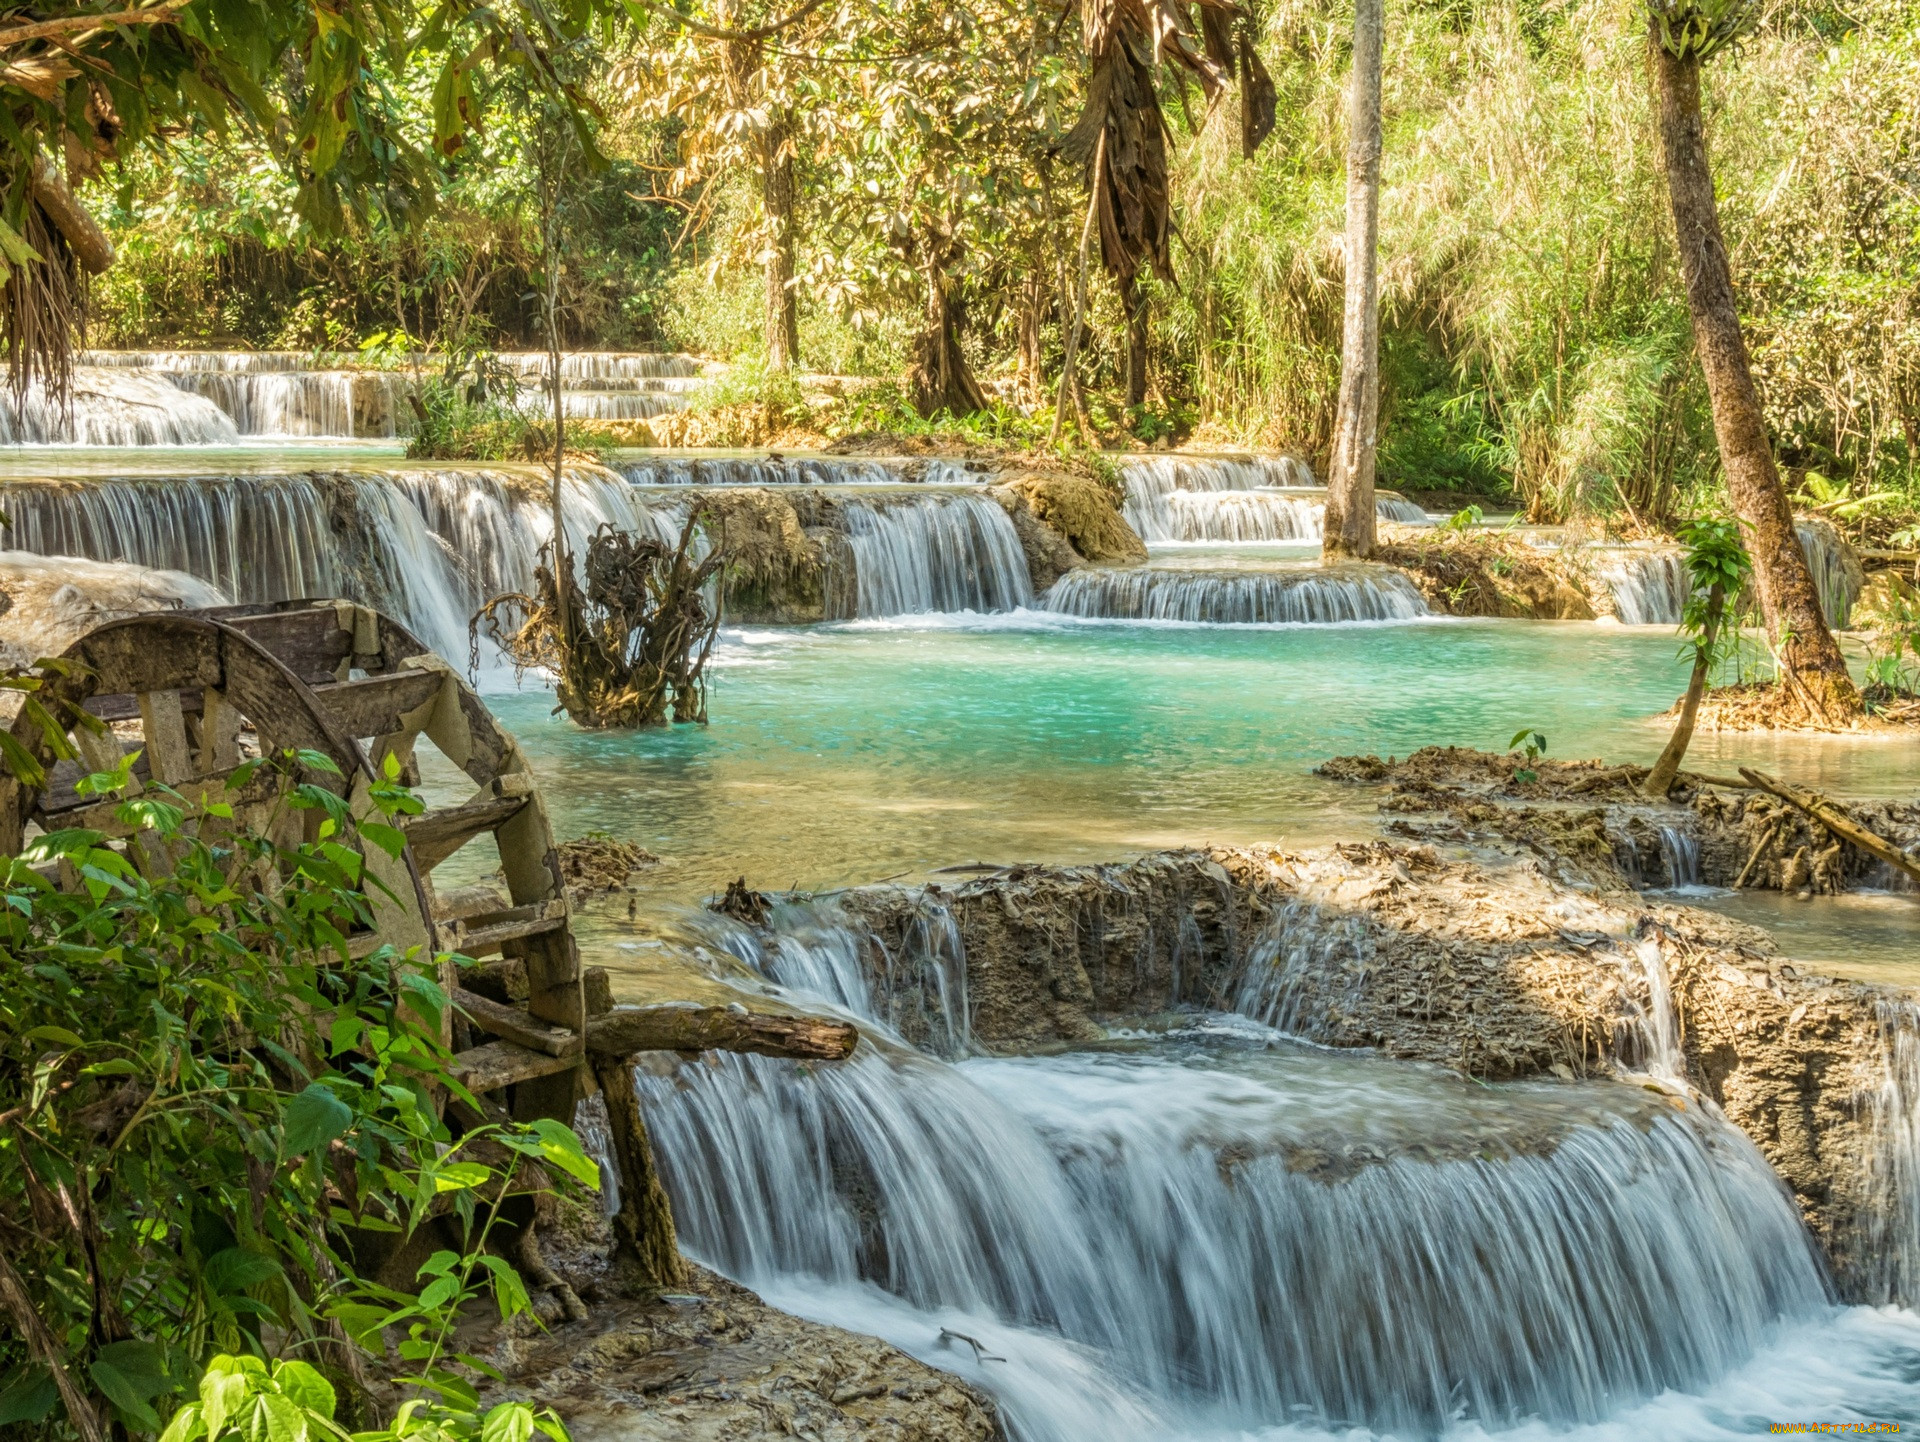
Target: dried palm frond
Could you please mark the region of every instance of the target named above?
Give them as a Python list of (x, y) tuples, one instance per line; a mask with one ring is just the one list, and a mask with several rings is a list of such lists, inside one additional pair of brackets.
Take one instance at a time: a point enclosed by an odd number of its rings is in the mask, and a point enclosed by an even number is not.
[(1197, 37), (1187, 0), (1082, 0), (1083, 38), (1092, 66), (1086, 108), (1061, 147), (1066, 158), (1089, 166), (1101, 155), (1094, 181), (1103, 263), (1113, 276), (1130, 279), (1144, 263), (1170, 285), (1174, 279), (1168, 252), (1170, 217), (1166, 126), (1155, 75), (1161, 61), (1174, 63), (1196, 76), (1210, 105), (1238, 80), (1242, 94), (1241, 122), (1243, 152), (1250, 156), (1274, 128), (1276, 88), (1255, 50), (1253, 16), (1244, 5), (1224, 0), (1200, 0)]

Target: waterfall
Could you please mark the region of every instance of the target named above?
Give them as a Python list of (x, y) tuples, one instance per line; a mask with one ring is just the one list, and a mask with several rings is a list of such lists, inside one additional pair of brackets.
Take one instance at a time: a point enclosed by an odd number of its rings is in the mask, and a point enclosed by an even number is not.
[[(1440, 1069), (1271, 1040), (941, 1064), (892, 1042), (864, 1044), (846, 1064), (804, 1067), (758, 1056), (641, 1070), (636, 1079), (684, 1246), (705, 1262), (812, 1314), (930, 1340), (936, 1323), (984, 1337), (1008, 1356), (1006, 1389), (986, 1370), (1020, 1442), (1174, 1435), (1183, 1417), (1228, 1431), (1283, 1422), (1430, 1437), (1460, 1419), (1491, 1426), (1596, 1420), (1635, 1398), (1709, 1383), (1766, 1341), (1776, 1320), (1822, 1316), (1829, 1296), (1817, 1256), (1785, 1191), (1747, 1140), (1715, 1118), (1626, 1085), (1470, 1084)], [(725, 946), (785, 985), (820, 988), (887, 1028), (862, 955), (875, 940), (827, 904), (776, 907), (769, 936), (714, 918)], [(1360, 971), (1367, 954), (1359, 922), (1296, 903), (1276, 936)], [(1093, 1349), (1080, 1369), (1064, 1368), (1056, 1337)], [(1283, 1024), (1302, 1003), (1267, 994), (1267, 1013)]]
[(976, 493), (936, 491), (922, 495), (902, 494), (849, 499), (842, 508), (855, 565), (858, 616), (867, 618), (956, 611), (1008, 611), (1030, 604), (1034, 597), (1023, 550), (1008, 514), (992, 498)]
[(1625, 625), (1679, 625), (1692, 586), (1681, 551), (1672, 550), (1633, 550), (1612, 553), (1601, 565), (1601, 576), (1612, 596), (1616, 618)]
[[(921, 1309), (950, 1308), (1056, 1332), (1106, 1353), (1114, 1370), (1169, 1404), (1224, 1414), (1239, 1425), (1292, 1421), (1430, 1434), (1458, 1415), (1501, 1426), (1532, 1415), (1556, 1421), (1595, 1419), (1626, 1397), (1703, 1383), (1753, 1350), (1776, 1318), (1812, 1313), (1826, 1301), (1819, 1264), (1788, 1200), (1750, 1145), (1708, 1120), (1641, 1112), (1554, 1130), (1550, 1140), (1501, 1153), (1482, 1138), (1437, 1161), (1415, 1133), (1445, 1126), (1465, 1084), (1419, 1076), (1446, 1099), (1400, 1093), (1415, 1068), (1367, 1060), (1381, 1075), (1326, 1077), (1321, 1056), (1282, 1048), (1267, 1064), (1078, 1056), (944, 1065), (866, 1050), (849, 1063), (804, 1074), (790, 1064), (742, 1057), (638, 1081), (683, 1241), (695, 1254), (756, 1286), (796, 1275), (833, 1285), (868, 1280)], [(1365, 1120), (1415, 1110), (1403, 1134)]]
[(0, 445), (168, 446), (231, 443), (238, 438), (232, 419), (213, 402), (181, 392), (162, 378), (112, 369), (81, 366), (73, 372), (70, 409), (59, 406), (36, 383), (19, 399), (10, 390), (0, 397)]
[[(1682, 550), (1615, 549), (1600, 564), (1600, 575), (1612, 596), (1617, 620), (1628, 625), (1680, 625), (1692, 587)], [(1864, 573), (1852, 548), (1828, 521), (1802, 518), (1795, 528), (1805, 550), (1822, 610), (1830, 625), (1843, 629), (1864, 584)]]
[(622, 461), (619, 470), (629, 482), (639, 485), (734, 486), (824, 486), (924, 484), (943, 485), (975, 483), (991, 475), (991, 469), (976, 463), (939, 458), (878, 459), (824, 456), (679, 456), (658, 453)]
[[(170, 374), (172, 385), (208, 400), (229, 415), (242, 435), (329, 438), (392, 438), (411, 426), (407, 395), (414, 384), (410, 375), (392, 371), (187, 369)], [(409, 417), (408, 426), (401, 425), (401, 417)]]
[(1882, 1038), (1884, 1070), (1880, 1085), (1867, 1099), (1868, 1134), (1872, 1137), (1870, 1187), (1862, 1229), (1863, 1280), (1868, 1300), (1911, 1306), (1920, 1301), (1920, 1005), (1907, 996), (1887, 996), (1875, 1005)]
[(1687, 887), (1701, 886), (1699, 845), (1695, 838), (1681, 830), (1671, 827), (1660, 827), (1660, 845), (1669, 887), (1676, 890)]
[[(444, 656), (459, 661), (467, 656), (467, 617), (490, 594), (529, 587), (537, 549), (551, 535), (551, 510), (540, 480), (495, 470), (439, 470), (156, 479), (112, 479), (79, 483), (14, 482), (7, 491), (13, 545), (41, 555), (70, 555), (188, 573), (242, 603), (345, 594), (396, 616)], [(568, 540), (577, 557), (600, 522), (677, 539), (684, 508), (675, 502), (652, 507), (610, 473), (577, 468), (568, 475)]]
[(1084, 568), (1066, 574), (1046, 593), (1042, 605), (1045, 610), (1085, 617), (1170, 620), (1217, 624), (1293, 623), (1312, 624), (1405, 619), (1430, 614), (1422, 597), (1405, 574), (1387, 569), (1365, 569), (1207, 572), (1146, 567), (1131, 569)]
[[(1206, 542), (1318, 541), (1321, 536), (1326, 492), (1316, 487), (1307, 465), (1293, 457), (1195, 457), (1159, 455), (1118, 460), (1126, 492), (1122, 515), (1146, 543), (1151, 544)], [(1402, 497), (1385, 492), (1376, 497), (1376, 514), (1387, 520), (1424, 522), (1425, 513)]]

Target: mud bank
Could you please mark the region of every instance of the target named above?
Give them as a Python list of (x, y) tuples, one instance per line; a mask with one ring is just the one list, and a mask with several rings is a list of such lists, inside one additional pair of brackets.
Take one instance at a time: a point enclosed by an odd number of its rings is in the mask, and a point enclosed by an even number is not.
[[(1693, 885), (1828, 895), (1855, 888), (1910, 890), (1911, 882), (1884, 863), (1840, 841), (1826, 827), (1780, 800), (1727, 779), (1683, 772), (1670, 804), (1651, 803), (1635, 789), (1643, 769), (1588, 761), (1520, 760), (1466, 748), (1430, 747), (1401, 760), (1364, 756), (1335, 757), (1317, 771), (1330, 779), (1378, 788), (1389, 831), (1442, 844), (1498, 844), (1532, 854), (1567, 884), (1612, 890)], [(1833, 802), (1846, 817), (1905, 849), (1920, 846), (1920, 804), (1890, 800)]]
[(874, 991), (909, 1038), (926, 1029), (928, 969), (902, 963), (924, 945), (932, 917), (949, 922), (963, 966), (972, 1044), (993, 1051), (1085, 1043), (1178, 1006), (1234, 1010), (1313, 1041), (1446, 1065), (1487, 1081), (1553, 1075), (1569, 1080), (1630, 1070), (1695, 1089), (1756, 1143), (1790, 1191), (1848, 1295), (1867, 1297), (1876, 1289), (1872, 1244), (1900, 1202), (1888, 1177), (1871, 1103), (1888, 1083), (1888, 1043), (1880, 1012), (1900, 999), (1889, 989), (1814, 977), (1779, 955), (1766, 933), (1706, 912), (1556, 878), (1539, 856), (1491, 864), (1445, 858), (1434, 845), (1381, 842), (1306, 852), (1240, 848), (1155, 854), (1124, 865), (1003, 870), (951, 885), (867, 887), (842, 894), (838, 906), (866, 934), (864, 962)]
[(1590, 620), (1613, 611), (1605, 590), (1567, 553), (1537, 549), (1518, 539), (1483, 530), (1461, 532), (1388, 524), (1380, 526), (1380, 541), (1371, 559), (1401, 569), (1413, 580), (1430, 607), (1438, 613), (1465, 616), (1537, 619)]

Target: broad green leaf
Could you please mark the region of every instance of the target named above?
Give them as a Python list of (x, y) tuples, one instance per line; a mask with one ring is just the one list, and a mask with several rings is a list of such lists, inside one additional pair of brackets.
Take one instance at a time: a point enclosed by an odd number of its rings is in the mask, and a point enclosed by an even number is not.
[(283, 1153), (289, 1157), (299, 1156), (325, 1145), (346, 1132), (353, 1120), (353, 1112), (334, 1092), (321, 1083), (315, 1082), (296, 1095), (288, 1105), (284, 1116)]
[(578, 1138), (571, 1128), (554, 1119), (538, 1119), (530, 1124), (531, 1130), (539, 1137), (541, 1158), (597, 1192), (600, 1187), (599, 1166), (586, 1155)]
[(330, 1420), (334, 1417), (337, 1400), (335, 1390), (319, 1372), (305, 1362), (294, 1360), (276, 1364), (274, 1378), (284, 1394), (303, 1409)]
[(58, 1389), (50, 1373), (39, 1367), (32, 1367), (0, 1392), (0, 1426), (21, 1423), (35, 1423), (44, 1420), (51, 1413), (58, 1401)]

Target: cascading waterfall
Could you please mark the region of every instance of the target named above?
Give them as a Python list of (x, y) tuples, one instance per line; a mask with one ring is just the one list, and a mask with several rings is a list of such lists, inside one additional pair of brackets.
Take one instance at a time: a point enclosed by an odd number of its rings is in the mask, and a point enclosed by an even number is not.
[(933, 485), (964, 484), (991, 477), (990, 470), (971, 463), (940, 458), (880, 459), (820, 456), (681, 456), (653, 454), (620, 462), (621, 475), (635, 485), (740, 486), (824, 486), (924, 484)]
[[(636, 1077), (683, 1242), (695, 1255), (781, 1299), (806, 1297), (832, 1318), (835, 1300), (927, 1344), (937, 1326), (983, 1331), (1008, 1358), (1001, 1395), (1011, 1433), (1023, 1442), (1169, 1435), (1286, 1423), (1432, 1437), (1459, 1419), (1494, 1426), (1598, 1420), (1637, 1398), (1708, 1384), (1768, 1340), (1773, 1322), (1821, 1315), (1829, 1297), (1819, 1262), (1787, 1195), (1747, 1140), (1712, 1118), (1627, 1086), (1471, 1085), (1437, 1069), (1308, 1048), (1264, 1034), (1265, 1042), (1162, 1042), (1154, 1052), (938, 1063), (891, 1042), (826, 1068), (741, 1056)], [(864, 992), (866, 935), (817, 906), (776, 913), (775, 936), (734, 946), (783, 985), (827, 988), (841, 1005), (884, 1022)], [(1303, 909), (1278, 928), (1333, 957), (1361, 950), (1355, 927)], [(1051, 1335), (1094, 1349), (1088, 1367), (1063, 1369)], [(860, 1286), (884, 1288), (893, 1310), (860, 1300)]]
[(1673, 889), (1701, 886), (1699, 845), (1696, 838), (1674, 827), (1660, 827), (1660, 844), (1668, 886)]
[(1024, 553), (1010, 518), (993, 499), (977, 493), (935, 491), (924, 494), (899, 494), (847, 500), (842, 509), (855, 567), (858, 616), (872, 618), (939, 612), (1004, 612), (1031, 604), (1033, 595)]
[[(75, 484), (18, 482), (8, 487), (13, 545), (43, 555), (69, 555), (187, 573), (213, 585), (237, 603), (346, 594), (397, 616), (445, 657), (465, 660), (468, 616), (489, 595), (530, 586), (537, 549), (551, 536), (551, 511), (539, 482), (496, 471), (442, 470), (98, 481)], [(577, 469), (569, 474), (566, 507), (570, 546), (577, 557), (600, 522), (676, 540), (685, 508), (679, 501), (652, 505), (612, 476)]]
[[(1602, 560), (1598, 573), (1612, 596), (1617, 620), (1627, 625), (1681, 625), (1691, 588), (1683, 553), (1677, 549), (1618, 549)], [(1844, 627), (1864, 584), (1864, 572), (1852, 548), (1829, 522), (1802, 520), (1795, 527), (1807, 556), (1824, 616), (1832, 627)]]
[[(1290, 456), (1202, 457), (1160, 455), (1122, 458), (1119, 463), (1126, 491), (1122, 510), (1126, 520), (1147, 544), (1208, 542), (1315, 541), (1321, 538), (1325, 498), (1304, 462)], [(1399, 496), (1379, 495), (1375, 510), (1382, 519), (1415, 523), (1426, 521), (1425, 512)]]
[(1154, 619), (1213, 624), (1320, 624), (1407, 619), (1430, 614), (1422, 596), (1404, 573), (1385, 569), (1361, 569), (1210, 572), (1147, 568), (1123, 569), (1086, 568), (1068, 573), (1051, 587), (1041, 602), (1045, 610), (1089, 618)]
[(1882, 1038), (1884, 1073), (1879, 1087), (1868, 1097), (1867, 1114), (1873, 1142), (1869, 1205), (1862, 1226), (1864, 1276), (1858, 1278), (1869, 1300), (1911, 1306), (1920, 1301), (1920, 1005), (1909, 997), (1889, 995), (1875, 1005)]
[(241, 435), (322, 438), (392, 438), (402, 432), (401, 418), (410, 415), (406, 396), (414, 383), (408, 374), (384, 371), (322, 370), (182, 370), (169, 375), (174, 386), (208, 400), (230, 416)]
[(1626, 550), (1608, 558), (1601, 565), (1601, 576), (1612, 598), (1616, 617), (1624, 625), (1679, 625), (1692, 586), (1682, 553), (1671, 550)]
[(0, 397), (0, 445), (166, 446), (232, 443), (239, 437), (233, 420), (213, 402), (181, 392), (161, 377), (104, 368), (76, 367), (72, 379), (70, 407), (56, 404), (38, 384), (29, 388), (24, 397), (16, 398), (10, 390)]

